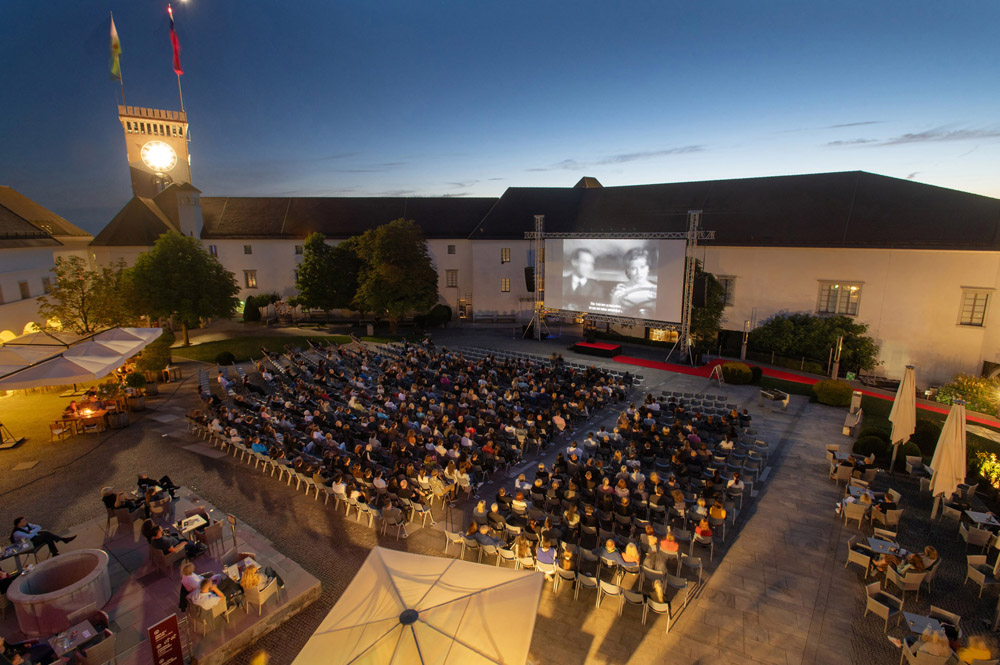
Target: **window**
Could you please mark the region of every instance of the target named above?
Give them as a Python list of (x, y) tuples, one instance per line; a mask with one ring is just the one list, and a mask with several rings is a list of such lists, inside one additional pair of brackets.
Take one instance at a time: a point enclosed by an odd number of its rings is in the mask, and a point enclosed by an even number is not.
[(447, 254), (452, 255), (456, 254), (456, 245), (450, 243), (447, 247)]
[(450, 269), (446, 271), (446, 287), (458, 288), (458, 270)]
[(732, 276), (716, 276), (716, 278), (724, 290), (724, 301), (726, 306), (732, 306), (734, 303), (734, 296), (735, 282), (736, 278)]
[(295, 245), (294, 250), (295, 255), (303, 255), (304, 251), (304, 246), (302, 245)]
[(989, 301), (990, 293), (988, 290), (983, 290), (963, 289), (962, 298), (962, 303), (959, 322), (960, 325), (981, 327), (984, 326), (986, 313)]
[(841, 314), (851, 316), (857, 315), (861, 291), (861, 284), (857, 283), (831, 282), (821, 282), (820, 285), (817, 312), (821, 314)]
[(252, 249), (252, 245), (245, 245), (243, 246), (244, 254), (246, 255), (250, 255), (253, 253)]
[(31, 297), (29, 285), (27, 281), (20, 281), (19, 285), (21, 297), (23, 299), (27, 299)]
[(245, 270), (244, 273), (245, 280), (245, 284), (246, 288), (257, 288), (256, 270)]
[(500, 287), (501, 292), (506, 293), (510, 292), (510, 278), (501, 278), (501, 289)]
[(510, 248), (501, 248), (501, 263), (509, 263), (511, 259), (510, 258)]
[(216, 257), (218, 256), (217, 250), (217, 246), (215, 245), (209, 245), (208, 249), (211, 256)]
[(48, 277), (42, 277), (43, 292), (48, 295), (51, 291), (51, 279)]

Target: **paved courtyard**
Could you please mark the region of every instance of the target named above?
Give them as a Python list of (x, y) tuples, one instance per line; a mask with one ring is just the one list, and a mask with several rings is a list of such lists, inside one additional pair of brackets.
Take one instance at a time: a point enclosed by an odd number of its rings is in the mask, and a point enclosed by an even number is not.
[[(556, 594), (545, 584), (529, 659), (534, 663), (741, 663), (890, 665), (900, 657), (878, 630), (867, 630), (877, 619), (862, 620), (863, 591), (856, 568), (843, 569), (847, 538), (857, 530), (842, 527), (831, 511), (841, 492), (826, 477), (824, 450), (826, 443), (845, 443), (839, 431), (844, 412), (794, 396), (786, 412), (775, 413), (757, 406), (756, 388), (710, 385), (704, 379), (642, 369), (648, 391), (667, 389), (721, 393), (751, 412), (759, 437), (771, 444), (770, 468), (750, 502), (706, 569), (705, 582), (668, 635), (662, 617), (652, 617), (644, 628), (637, 608), (628, 606), (619, 618), (611, 600), (596, 609), (593, 592), (583, 592), (577, 601), (566, 584)], [(56, 531), (104, 514), (98, 491), (105, 485), (131, 489), (139, 472), (168, 473), (180, 484), (190, 486), (221, 509), (239, 516), (323, 583), (322, 597), (298, 616), (262, 638), (256, 647), (268, 650), (275, 665), (289, 663), (349, 583), (374, 544), (424, 554), (443, 556), (443, 527), (465, 525), (472, 506), (450, 509), (435, 529), (418, 529), (406, 540), (384, 537), (316, 501), (187, 435), (183, 415), (197, 401), (193, 364), (185, 364), (185, 382), (167, 385), (133, 426), (98, 439), (76, 437), (61, 443), (48, 443), (47, 423), (63, 402), (51, 394), (7, 397), (0, 400), (0, 410), (11, 429), (31, 432), (28, 443), (0, 455), (0, 502), (4, 521), (21, 515)], [(548, 355), (556, 350), (568, 358), (568, 340), (537, 342), (512, 339), (511, 330), (477, 330), (475, 334), (448, 329), (435, 336), (439, 343), (516, 348)], [(233, 658), (234, 665), (248, 663), (256, 648)], [(599, 414), (595, 425), (616, 414)]]

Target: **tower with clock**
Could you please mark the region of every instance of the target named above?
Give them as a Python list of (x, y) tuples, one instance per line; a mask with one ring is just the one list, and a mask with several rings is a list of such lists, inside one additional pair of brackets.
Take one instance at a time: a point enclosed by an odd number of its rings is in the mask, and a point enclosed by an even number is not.
[(171, 184), (191, 184), (190, 158), (188, 150), (188, 126), (186, 113), (182, 112), (129, 106), (118, 106), (119, 116), (126, 139), (127, 157), (130, 169), (133, 192), (138, 197), (152, 198)]

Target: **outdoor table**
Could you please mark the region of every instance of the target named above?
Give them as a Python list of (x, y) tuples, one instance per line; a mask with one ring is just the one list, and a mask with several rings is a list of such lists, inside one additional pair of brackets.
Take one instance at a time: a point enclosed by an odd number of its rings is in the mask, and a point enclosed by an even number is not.
[(65, 631), (59, 634), (54, 636), (48, 640), (49, 645), (53, 650), (57, 656), (61, 657), (93, 638), (98, 633), (89, 621), (84, 621), (71, 627)]
[(74, 433), (78, 434), (82, 433), (84, 425), (89, 421), (99, 419), (106, 428), (107, 424), (107, 409), (92, 410), (88, 413), (80, 412), (76, 415), (63, 415), (60, 421), (73, 427)]
[(992, 514), (967, 510), (963, 513), (979, 527), (987, 527), (996, 528), (1000, 527), (1000, 524)]
[(872, 551), (882, 555), (889, 554), (894, 554), (898, 553), (899, 549), (898, 545), (892, 542), (872, 537), (868, 537), (868, 543), (869, 547)]
[(5, 546), (0, 554), (0, 561), (13, 557), (15, 561), (16, 568), (19, 574), (22, 570), (22, 565), (20, 555), (32, 552), (35, 546), (29, 541), (23, 541)]
[(863, 493), (868, 492), (876, 499), (880, 497), (884, 496), (884, 493), (878, 492), (871, 492), (871, 490), (865, 488), (849, 485), (848, 490), (849, 495), (859, 500)]
[(175, 525), (178, 531), (187, 536), (187, 534), (209, 523), (200, 515), (196, 514), (186, 518)]
[(935, 632), (943, 631), (943, 628), (938, 620), (933, 618), (903, 611), (903, 614), (910, 631), (921, 635), (928, 627)]

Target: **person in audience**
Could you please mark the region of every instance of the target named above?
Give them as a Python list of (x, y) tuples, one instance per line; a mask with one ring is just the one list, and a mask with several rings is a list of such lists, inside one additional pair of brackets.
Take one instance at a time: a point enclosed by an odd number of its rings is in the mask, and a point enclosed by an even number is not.
[(699, 522), (695, 529), (696, 535), (707, 538), (712, 536), (712, 529), (711, 529), (707, 518), (702, 518)]
[(709, 517), (718, 520), (725, 519), (727, 514), (723, 504), (718, 498), (713, 504), (709, 511)]
[(679, 544), (671, 530), (668, 530), (667, 534), (660, 543), (660, 549), (667, 554), (677, 553), (679, 550)]
[(26, 517), (17, 517), (13, 523), (13, 528), (10, 535), (10, 542), (15, 543), (22, 540), (28, 540), (36, 548), (43, 546), (47, 546), (52, 556), (57, 556), (59, 552), (56, 543), (69, 543), (76, 539), (75, 535), (67, 537), (57, 535), (47, 530), (43, 530), (41, 526), (29, 523)]
[(621, 555), (623, 561), (626, 566), (638, 567), (640, 560), (640, 555), (635, 543), (629, 541)]
[(728, 481), (727, 485), (727, 489), (731, 488), (736, 491), (744, 491), (745, 486), (738, 472), (734, 472), (732, 479)]
[(488, 513), (485, 500), (479, 500), (473, 511), (473, 519), (478, 523), (483, 524), (487, 523), (487, 517)]
[(559, 557), (559, 567), (564, 570), (569, 571), (576, 571), (576, 558), (574, 552), (570, 548), (562, 551)]
[(602, 549), (599, 556), (606, 563), (622, 566), (624, 563), (621, 552), (618, 551), (617, 546), (614, 540), (610, 538), (606, 540), (605, 545)]
[(959, 661), (963, 663), (972, 663), (975, 661), (988, 661), (992, 659), (992, 654), (985, 639), (981, 636), (977, 635), (973, 635), (969, 637), (967, 646), (958, 649), (956, 654)]
[[(545, 564), (555, 565), (556, 552), (555, 548), (551, 546), (551, 541), (543, 538), (540, 543), (535, 553), (535, 558), (538, 563)], [(545, 574), (547, 579), (552, 579), (555, 573), (549, 572)]]
[(695, 505), (692, 509), (692, 513), (699, 518), (703, 518), (707, 517), (708, 511), (704, 497), (699, 497), (697, 500)]
[(512, 550), (517, 558), (528, 558), (532, 557), (532, 552), (530, 543), (527, 538), (524, 537), (523, 534), (519, 534), (514, 540), (512, 546)]

